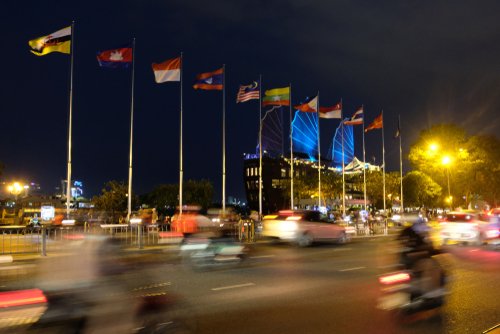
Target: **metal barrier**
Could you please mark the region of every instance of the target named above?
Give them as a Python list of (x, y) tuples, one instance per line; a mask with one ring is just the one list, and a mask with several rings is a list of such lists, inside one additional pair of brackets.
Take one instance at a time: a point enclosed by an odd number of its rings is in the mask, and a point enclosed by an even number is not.
[(179, 243), (181, 239), (179, 235), (175, 233), (171, 234), (165, 232), (165, 228), (154, 225), (103, 224), (87, 224), (79, 226), (63, 226), (57, 227), (51, 226), (43, 227), (39, 229), (30, 229), (20, 226), (4, 228), (0, 230), (0, 254), (11, 254), (34, 253), (45, 255), (49, 252), (59, 251), (63, 247), (62, 242), (69, 240), (82, 239), (86, 235), (106, 235), (118, 239), (123, 246), (134, 247), (141, 248), (145, 246), (153, 246), (168, 243)]
[(256, 238), (255, 237), (255, 223), (253, 219), (240, 219), (237, 225), (238, 227), (238, 238), (241, 243), (241, 241), (248, 242), (255, 242)]

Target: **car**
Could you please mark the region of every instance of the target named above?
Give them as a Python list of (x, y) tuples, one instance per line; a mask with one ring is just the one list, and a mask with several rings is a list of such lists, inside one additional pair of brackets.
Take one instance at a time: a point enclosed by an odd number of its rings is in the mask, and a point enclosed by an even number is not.
[(480, 219), (481, 217), (478, 213), (471, 211), (455, 211), (447, 213), (441, 224), (441, 231), (440, 233), (443, 246), (450, 242), (466, 243), (468, 244), (481, 245), (485, 243), (490, 239), (498, 238), (498, 219)]
[(346, 243), (350, 238), (344, 227), (329, 220), (318, 211), (306, 210), (282, 210), (275, 214), (264, 216), (263, 221), (262, 237), (277, 239), (295, 244), (301, 247), (305, 247), (310, 246), (313, 242), (324, 241), (334, 241), (340, 243)]

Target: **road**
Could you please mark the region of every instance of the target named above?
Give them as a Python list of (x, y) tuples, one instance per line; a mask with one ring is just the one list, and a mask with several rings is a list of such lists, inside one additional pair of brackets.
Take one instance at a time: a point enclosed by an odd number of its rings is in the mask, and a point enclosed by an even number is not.
[(299, 248), (284, 244), (273, 244), (261, 243), (254, 245), (248, 261), (234, 268), (221, 268), (204, 271), (193, 271), (180, 263), (176, 252), (158, 251), (153, 255), (166, 261), (154, 271), (156, 279), (168, 285), (170, 290), (183, 297), (196, 324), (199, 333), (401, 333), (480, 333), (484, 330), (500, 323), (500, 302), (498, 297), (500, 265), (500, 252), (477, 247), (453, 246), (448, 247), (449, 253), (443, 255), (441, 260), (453, 277), (449, 285), (450, 293), (440, 315), (422, 314), (403, 323), (398, 322), (389, 314), (376, 308), (379, 291), (377, 275), (391, 270), (394, 263), (393, 242), (386, 237), (356, 239), (345, 245), (317, 245), (307, 248)]
[(477, 333), (500, 322), (500, 303), (498, 296), (500, 265), (500, 253), (473, 247), (449, 247), (450, 253), (443, 256), (441, 260), (448, 267), (453, 279), (449, 287), (451, 293), (440, 317), (431, 317), (427, 314), (406, 324), (399, 324), (388, 314), (375, 308), (379, 291), (377, 275), (391, 270), (394, 258), (388, 238), (359, 239), (348, 245), (321, 245), (303, 249), (282, 245), (261, 245), (247, 266), (228, 270), (189, 273), (171, 268), (175, 273), (169, 276), (177, 291), (181, 291), (196, 311), (200, 333), (207, 333), (395, 333)]

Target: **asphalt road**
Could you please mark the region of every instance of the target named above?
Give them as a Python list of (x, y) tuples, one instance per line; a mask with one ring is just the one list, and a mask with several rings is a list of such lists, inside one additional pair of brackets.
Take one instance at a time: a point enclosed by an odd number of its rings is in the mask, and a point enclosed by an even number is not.
[(450, 294), (439, 314), (423, 313), (402, 322), (397, 321), (389, 314), (375, 307), (379, 296), (378, 275), (392, 270), (395, 262), (393, 243), (389, 237), (355, 239), (347, 245), (317, 245), (307, 248), (299, 248), (284, 244), (259, 243), (254, 245), (247, 261), (237, 266), (200, 271), (194, 271), (181, 264), (176, 251), (159, 249), (151, 256), (162, 263), (154, 267), (154, 282), (168, 286), (169, 291), (183, 297), (183, 310), (196, 325), (197, 333), (386, 333), (480, 333), (500, 322), (499, 276), (500, 272), (500, 252), (481, 247), (448, 246), (448, 253), (441, 256), (441, 260), (453, 277), (449, 285)]
[(319, 245), (304, 249), (283, 245), (258, 245), (247, 264), (231, 269), (192, 272), (173, 266), (167, 270), (173, 288), (182, 293), (193, 309), (200, 333), (461, 333), (478, 333), (500, 322), (499, 276), (500, 270), (500, 253), (483, 248), (455, 246), (449, 247), (449, 253), (441, 256), (441, 260), (453, 277), (449, 286), (450, 294), (440, 314), (424, 313), (411, 318), (402, 323), (397, 321), (389, 314), (376, 308), (379, 291), (377, 276), (393, 269), (394, 259), (390, 240), (386, 238), (358, 239), (347, 245)]

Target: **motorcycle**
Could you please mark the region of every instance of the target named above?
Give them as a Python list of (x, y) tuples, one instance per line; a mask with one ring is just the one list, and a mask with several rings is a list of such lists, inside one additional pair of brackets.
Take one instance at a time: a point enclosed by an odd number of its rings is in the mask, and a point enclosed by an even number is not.
[(193, 236), (184, 239), (180, 248), (180, 253), (183, 263), (197, 270), (206, 269), (214, 267), (233, 265), (241, 263), (246, 258), (247, 248), (230, 237), (214, 237)]
[(407, 269), (384, 274), (379, 276), (378, 280), (381, 286), (381, 297), (379, 298), (377, 307), (380, 309), (395, 312), (401, 315), (410, 315), (422, 311), (437, 309), (441, 307), (445, 301), (445, 297), (448, 293), (446, 288), (447, 276), (438, 261), (430, 257), (416, 262), (412, 269)]

